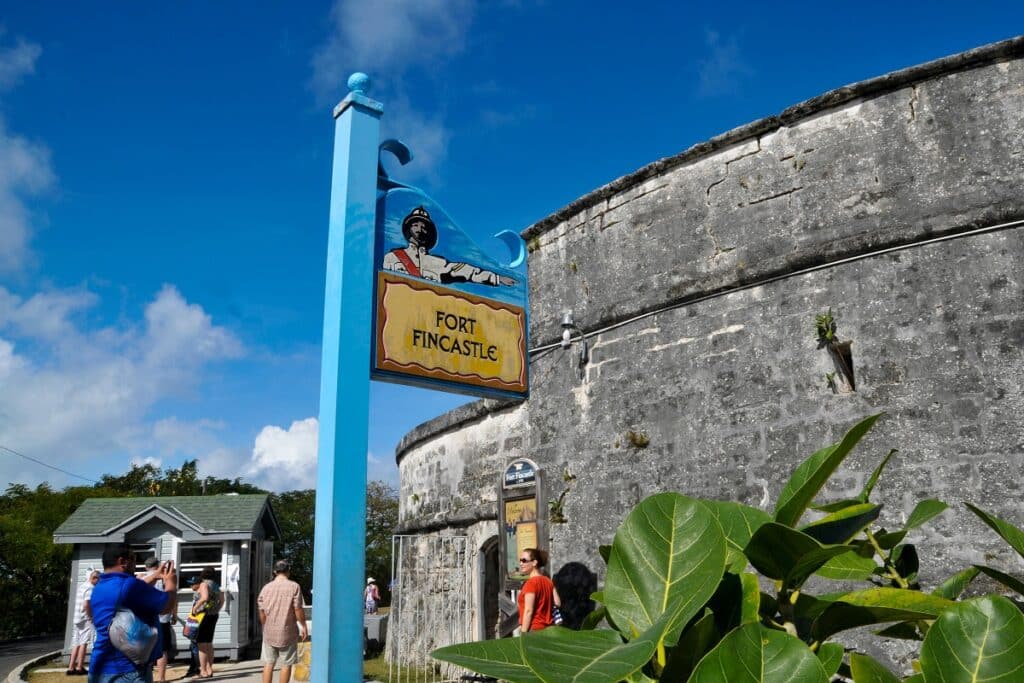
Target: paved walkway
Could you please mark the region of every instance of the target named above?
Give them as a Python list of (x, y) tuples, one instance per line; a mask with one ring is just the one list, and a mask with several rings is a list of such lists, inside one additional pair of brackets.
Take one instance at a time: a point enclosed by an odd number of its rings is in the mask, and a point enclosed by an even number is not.
[(64, 640), (63, 635), (57, 636), (46, 636), (0, 643), (0, 681), (5, 681), (9, 673), (20, 667), (26, 661), (31, 660), (60, 648)]

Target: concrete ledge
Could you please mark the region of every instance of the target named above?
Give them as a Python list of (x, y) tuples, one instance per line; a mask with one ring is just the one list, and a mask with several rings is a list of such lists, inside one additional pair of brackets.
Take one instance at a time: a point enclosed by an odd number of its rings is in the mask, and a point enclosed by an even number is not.
[(9, 674), (6, 680), (7, 683), (20, 683), (27, 680), (25, 674), (28, 669), (62, 654), (62, 650), (58, 649), (30, 660), (16, 668)]

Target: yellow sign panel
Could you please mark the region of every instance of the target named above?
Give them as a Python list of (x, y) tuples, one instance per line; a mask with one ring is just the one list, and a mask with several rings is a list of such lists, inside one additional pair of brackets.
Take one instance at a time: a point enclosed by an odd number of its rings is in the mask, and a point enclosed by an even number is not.
[(377, 304), (377, 340), (376, 369), (413, 376), (511, 392), (525, 392), (527, 372), (526, 357), (526, 316), (522, 308), (394, 274), (380, 271), (378, 275)]

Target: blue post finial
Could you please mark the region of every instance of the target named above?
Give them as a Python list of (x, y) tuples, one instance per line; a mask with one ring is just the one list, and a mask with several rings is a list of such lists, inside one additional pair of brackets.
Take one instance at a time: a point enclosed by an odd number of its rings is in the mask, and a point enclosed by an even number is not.
[(370, 79), (367, 74), (360, 72), (354, 72), (348, 79), (347, 84), (350, 91), (366, 96), (370, 88)]

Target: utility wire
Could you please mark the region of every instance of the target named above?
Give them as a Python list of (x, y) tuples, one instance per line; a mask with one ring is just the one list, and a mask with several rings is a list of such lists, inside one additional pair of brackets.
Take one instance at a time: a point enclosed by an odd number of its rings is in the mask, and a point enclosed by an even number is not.
[(15, 450), (2, 445), (0, 445), (0, 450), (5, 451), (25, 459), (65, 474), (91, 483), (98, 484), (99, 482), (63, 469), (37, 459), (19, 452)]

